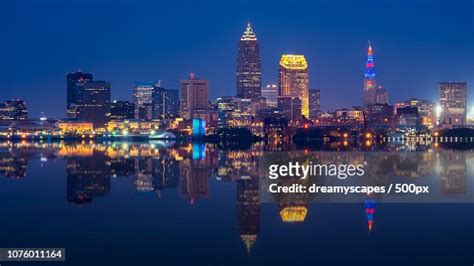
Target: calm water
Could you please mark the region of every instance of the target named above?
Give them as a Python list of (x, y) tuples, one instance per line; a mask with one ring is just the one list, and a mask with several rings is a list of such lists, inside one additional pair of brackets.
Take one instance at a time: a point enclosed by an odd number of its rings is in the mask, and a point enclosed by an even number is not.
[[(259, 143), (245, 150), (225, 150), (213, 145), (188, 144), (182, 145), (159, 143), (144, 144), (132, 143), (15, 143), (2, 143), (0, 147), (0, 247), (66, 247), (68, 261), (63, 265), (452, 265), (474, 265), (474, 203), (376, 203), (372, 229), (368, 229), (368, 219), (364, 203), (332, 203), (302, 202), (308, 213), (301, 222), (289, 222), (280, 215), (284, 203), (268, 203), (260, 201), (258, 175), (258, 160), (266, 150), (292, 150), (297, 148), (290, 145), (265, 147)], [(446, 150), (432, 147), (381, 147), (399, 154), (394, 172), (401, 178), (412, 179), (424, 178), (437, 185), (438, 191), (448, 197), (472, 193), (474, 152)], [(358, 156), (368, 148), (352, 147), (346, 149)], [(330, 156), (337, 155), (338, 145), (328, 147)], [(38, 263), (24, 263), (28, 265), (49, 265)], [(17, 265), (21, 263), (2, 263), (2, 265)]]

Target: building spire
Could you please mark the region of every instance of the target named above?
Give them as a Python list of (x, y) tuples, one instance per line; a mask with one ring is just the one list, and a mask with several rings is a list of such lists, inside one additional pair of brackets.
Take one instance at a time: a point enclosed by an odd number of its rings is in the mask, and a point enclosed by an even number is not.
[(370, 39), (368, 42), (368, 56), (372, 56), (373, 54), (371, 43)]
[(257, 40), (256, 35), (253, 31), (250, 21), (247, 24), (246, 30), (245, 31), (241, 38), (241, 41), (255, 41)]
[(368, 43), (367, 58), (366, 66), (365, 77), (367, 79), (374, 79), (375, 77), (375, 69), (374, 62), (372, 45), (369, 39)]

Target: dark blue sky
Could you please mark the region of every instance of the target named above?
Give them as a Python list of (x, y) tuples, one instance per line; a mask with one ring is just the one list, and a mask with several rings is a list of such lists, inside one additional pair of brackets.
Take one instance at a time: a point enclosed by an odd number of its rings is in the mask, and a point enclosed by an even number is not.
[(390, 102), (416, 97), (437, 100), (437, 81), (469, 81), (470, 96), (474, 88), (474, 0), (407, 0), (275, 1), (239, 1), (221, 0), (179, 1), (47, 0), (23, 1), (3, 0), (0, 4), (1, 39), (0, 44), (0, 77), (1, 99), (22, 98), (26, 100), (32, 116), (37, 118), (42, 111), (49, 116), (63, 117), (65, 112), (65, 74), (79, 68), (95, 74), (95, 78), (112, 82), (112, 99), (131, 99), (133, 82), (143, 80), (162, 80), (163, 87), (178, 88), (179, 81), (193, 71), (199, 77), (210, 79), (211, 97), (235, 94), (235, 67), (237, 43), (249, 19), (252, 23), (261, 45), (264, 84), (277, 82), (278, 59), (282, 53), (304, 53), (309, 63), (311, 88), (321, 89), (322, 110), (362, 104), (362, 83), (367, 39), (373, 41), (378, 82), (390, 92)]

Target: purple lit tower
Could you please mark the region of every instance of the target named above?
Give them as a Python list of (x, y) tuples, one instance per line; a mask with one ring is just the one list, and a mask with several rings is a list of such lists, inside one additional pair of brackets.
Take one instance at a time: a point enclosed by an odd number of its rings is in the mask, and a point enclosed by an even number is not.
[(370, 41), (369, 41), (368, 45), (367, 60), (365, 67), (364, 82), (364, 104), (365, 106), (378, 103), (377, 102), (376, 95), (377, 88), (376, 84), (377, 85), (375, 77), (376, 76), (372, 47)]
[(375, 204), (375, 200), (371, 199), (367, 199), (364, 203), (365, 207), (365, 212), (367, 217), (369, 234), (371, 233), (373, 227), (374, 219)]

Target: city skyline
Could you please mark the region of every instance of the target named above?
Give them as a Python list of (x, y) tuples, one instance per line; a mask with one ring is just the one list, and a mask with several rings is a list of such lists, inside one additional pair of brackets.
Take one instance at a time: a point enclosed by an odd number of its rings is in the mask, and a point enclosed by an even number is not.
[[(389, 92), (391, 102), (405, 101), (412, 97), (435, 100), (438, 94), (437, 83), (444, 81), (465, 81), (472, 84), (473, 43), (471, 1), (458, 1), (451, 3), (441, 1), (434, 5), (428, 5), (420, 11), (424, 15), (424, 21), (415, 18), (414, 10), (424, 3), (416, 1), (409, 9), (405, 1), (398, 7), (393, 3), (380, 3), (348, 0), (347, 5), (354, 7), (354, 11), (337, 11), (333, 4), (321, 2), (312, 3), (302, 2), (299, 15), (310, 21), (305, 23), (291, 15), (282, 20), (274, 13), (264, 19), (258, 12), (267, 9), (276, 11), (282, 8), (296, 9), (288, 2), (283, 1), (279, 7), (268, 7), (256, 2), (254, 11), (242, 10), (244, 3), (233, 3), (236, 10), (229, 13), (230, 19), (223, 19), (224, 14), (215, 14), (222, 6), (216, 3), (208, 3), (209, 10), (202, 10), (206, 15), (209, 11), (213, 15), (196, 23), (195, 30), (187, 30), (188, 18), (177, 24), (174, 17), (166, 24), (157, 22), (152, 32), (161, 33), (165, 31), (171, 34), (167, 44), (156, 44), (153, 48), (145, 42), (136, 42), (133, 46), (121, 47), (150, 29), (155, 24), (138, 14), (152, 3), (110, 5), (115, 13), (101, 17), (94, 10), (90, 15), (97, 19), (98, 31), (88, 31), (87, 23), (76, 25), (76, 30), (84, 35), (84, 41), (77, 43), (66, 42), (74, 35), (57, 23), (63, 21), (70, 26), (75, 24), (62, 14), (68, 10), (73, 17), (78, 16), (82, 7), (75, 4), (59, 4), (54, 7), (55, 12), (64, 11), (55, 18), (49, 18), (37, 27), (37, 31), (44, 35), (46, 40), (37, 43), (19, 42), (28, 36), (37, 34), (23, 28), (29, 24), (6, 15), (8, 21), (6, 35), (12, 41), (2, 44), (3, 49), (9, 48), (10, 53), (6, 54), (2, 71), (5, 100), (19, 98), (24, 99), (29, 106), (31, 117), (39, 117), (42, 111), (46, 116), (63, 117), (66, 94), (64, 86), (64, 74), (79, 69), (92, 73), (112, 84), (112, 100), (131, 100), (133, 82), (143, 80), (162, 80), (164, 88), (179, 89), (179, 81), (192, 72), (211, 81), (210, 98), (235, 94), (235, 63), (238, 42), (246, 23), (250, 21), (259, 38), (262, 62), (262, 87), (270, 83), (277, 83), (277, 65), (280, 55), (286, 53), (301, 53), (307, 57), (309, 66), (310, 88), (321, 90), (321, 109), (325, 110), (362, 104), (361, 81), (363, 77), (366, 45), (369, 39), (373, 42), (377, 62), (378, 80)], [(119, 33), (107, 27), (113, 23), (127, 23), (126, 35), (119, 38), (123, 45), (104, 45), (100, 40), (117, 41)], [(11, 3), (6, 9), (13, 12), (23, 11), (33, 16), (44, 16), (31, 13), (34, 8), (47, 9), (51, 5), (36, 3), (19, 7)], [(117, 15), (129, 7), (136, 21), (118, 21)], [(170, 10), (181, 9), (185, 13), (191, 12), (187, 5), (166, 3), (164, 7)], [(50, 105), (37, 100), (34, 92), (38, 89), (49, 96)], [(406, 16), (404, 21), (395, 21), (394, 12), (388, 13), (389, 8), (398, 8)], [(371, 21), (386, 16), (385, 20), (362, 27), (366, 19), (359, 17), (367, 11)], [(442, 20), (442, 13), (454, 9), (458, 15), (448, 20)], [(335, 23), (330, 14), (348, 15), (342, 22)], [(197, 34), (204, 37), (187, 44), (184, 40)], [(92, 7), (109, 8), (107, 4), (88, 2)], [(356, 93), (358, 97), (339, 98), (339, 94)], [(53, 51), (57, 46), (53, 41), (59, 41), (62, 47)], [(111, 22), (105, 22), (107, 16)], [(24, 30), (22, 35), (17, 33)]]

